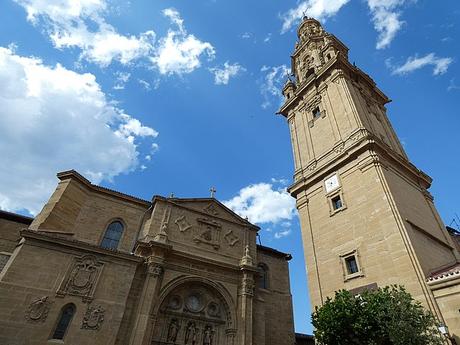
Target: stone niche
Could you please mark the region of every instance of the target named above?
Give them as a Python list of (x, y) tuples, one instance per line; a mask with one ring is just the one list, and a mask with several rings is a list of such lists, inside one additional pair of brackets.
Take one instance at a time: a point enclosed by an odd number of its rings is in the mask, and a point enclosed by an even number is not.
[(168, 294), (159, 308), (154, 329), (153, 337), (150, 344), (155, 345), (165, 344), (196, 345), (222, 345), (233, 344), (236, 331), (232, 328), (233, 324), (229, 307), (223, 296), (211, 286), (208, 286), (204, 283), (194, 282), (192, 283), (188, 282), (181, 285)]

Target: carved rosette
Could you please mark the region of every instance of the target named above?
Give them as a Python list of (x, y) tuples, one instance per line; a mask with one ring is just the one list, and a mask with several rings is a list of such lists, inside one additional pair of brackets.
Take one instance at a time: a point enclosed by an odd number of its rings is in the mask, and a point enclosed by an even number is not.
[(34, 322), (44, 322), (49, 312), (51, 303), (48, 296), (43, 296), (43, 297), (35, 299), (29, 306), (26, 311), (25, 317), (27, 321)]
[(83, 318), (82, 324), (81, 328), (84, 329), (95, 330), (99, 330), (101, 327), (104, 320), (104, 317), (105, 309), (103, 308), (99, 305), (100, 306), (88, 306), (87, 310)]
[(97, 260), (96, 256), (90, 255), (83, 255), (85, 256), (75, 258), (60, 286), (57, 292), (57, 296), (62, 297), (68, 294), (82, 297), (84, 302), (91, 302), (94, 296), (95, 288), (103, 267), (103, 263)]

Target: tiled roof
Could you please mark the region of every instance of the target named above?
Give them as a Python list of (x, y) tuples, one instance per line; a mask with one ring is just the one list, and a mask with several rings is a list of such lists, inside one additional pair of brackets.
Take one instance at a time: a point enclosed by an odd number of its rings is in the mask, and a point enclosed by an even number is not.
[(457, 263), (454, 265), (446, 268), (442, 270), (437, 271), (431, 274), (429, 278), (427, 280), (428, 282), (432, 282), (446, 279), (450, 277), (459, 276), (460, 278), (460, 263)]

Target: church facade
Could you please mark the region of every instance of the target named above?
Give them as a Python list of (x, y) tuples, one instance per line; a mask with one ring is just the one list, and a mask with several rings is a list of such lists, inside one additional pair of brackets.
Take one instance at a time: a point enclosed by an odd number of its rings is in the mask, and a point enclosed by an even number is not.
[(279, 112), (288, 122), (292, 143), (295, 167), (294, 180), (289, 189), (296, 201), (300, 219), (312, 306), (319, 306), (337, 290), (346, 289), (358, 294), (362, 290), (394, 284), (402, 285), (419, 301), (437, 317), (447, 340), (460, 344), (460, 256), (457, 237), (449, 234), (438, 213), (428, 190), (432, 179), (410, 162), (386, 114), (385, 104), (390, 101), (369, 76), (348, 61), (348, 48), (335, 36), (326, 32), (318, 21), (305, 17), (297, 30), (298, 38), (292, 58), (292, 79), (288, 80), (283, 89), (285, 101)]
[(33, 219), (4, 212), (0, 213), (0, 273), (0, 343), (9, 345), (78, 344), (160, 345), (165, 344), (196, 345), (295, 344), (288, 267), (290, 255), (256, 244), (257, 227), (237, 215), (213, 198), (193, 199), (167, 198), (155, 196), (151, 202), (94, 185), (73, 170), (57, 174), (60, 181), (55, 191), (40, 213)]

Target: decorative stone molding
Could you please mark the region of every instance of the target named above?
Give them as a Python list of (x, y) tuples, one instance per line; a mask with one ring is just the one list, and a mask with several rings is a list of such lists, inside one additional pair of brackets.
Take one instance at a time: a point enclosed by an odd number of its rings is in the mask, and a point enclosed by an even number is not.
[(315, 107), (319, 106), (321, 102), (321, 95), (315, 95), (312, 99), (307, 102), (306, 110), (308, 111), (312, 111)]
[(83, 318), (82, 324), (81, 328), (84, 329), (95, 330), (99, 330), (101, 327), (104, 320), (105, 309), (101, 306), (99, 305), (97, 306), (88, 306), (88, 307)]
[(227, 242), (229, 246), (233, 247), (238, 241), (239, 243), (239, 237), (234, 234), (233, 231), (234, 230), (229, 230), (224, 236), (224, 238)]
[(185, 215), (182, 215), (182, 216), (176, 219), (175, 222), (175, 223), (178, 227), (180, 232), (184, 232), (192, 228), (192, 226), (187, 220)]
[(168, 205), (165, 210), (159, 232), (154, 236), (154, 241), (165, 243), (169, 242), (168, 241), (168, 226), (171, 214), (171, 207), (172, 206)]
[(213, 203), (211, 203), (203, 209), (203, 211), (211, 215), (215, 216), (219, 215), (219, 213), (217, 209)]
[(241, 286), (241, 295), (252, 296), (254, 296), (255, 283), (253, 279), (250, 277), (247, 276), (243, 278)]
[(148, 266), (148, 273), (153, 276), (156, 277), (158, 277), (162, 275), (164, 271), (163, 266), (157, 263), (149, 263)]
[(75, 258), (60, 286), (56, 294), (59, 297), (63, 297), (68, 294), (69, 295), (78, 296), (82, 297), (83, 302), (90, 302), (93, 300), (95, 288), (103, 267), (103, 263), (99, 261), (94, 255), (85, 255), (84, 256)]
[(49, 297), (47, 296), (43, 296), (43, 297), (35, 299), (35, 300), (31, 302), (31, 303), (27, 309), (25, 315), (26, 320), (27, 320), (31, 322), (44, 322), (49, 312), (52, 302), (49, 301)]

